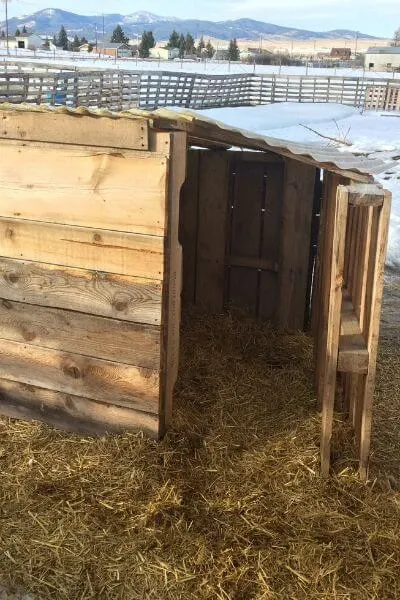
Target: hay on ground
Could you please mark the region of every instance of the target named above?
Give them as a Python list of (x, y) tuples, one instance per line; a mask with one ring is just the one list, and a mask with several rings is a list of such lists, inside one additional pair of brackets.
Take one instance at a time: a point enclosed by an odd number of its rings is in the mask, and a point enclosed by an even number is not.
[(175, 423), (166, 438), (158, 444), (134, 434), (99, 439), (79, 437), (58, 432), (42, 424), (0, 419), (0, 582), (11, 589), (20, 587), (38, 599), (187, 600), (352, 599), (400, 599), (400, 496), (398, 492), (400, 447), (399, 420), (400, 386), (400, 359), (396, 348), (384, 344), (380, 359), (371, 479), (367, 486), (358, 482), (350, 429), (338, 417), (334, 442), (334, 477), (323, 481), (318, 474), (319, 421), (313, 384), (311, 340), (304, 334), (278, 334), (267, 325), (231, 315), (216, 317), (193, 316), (184, 320), (180, 375), (176, 392)]

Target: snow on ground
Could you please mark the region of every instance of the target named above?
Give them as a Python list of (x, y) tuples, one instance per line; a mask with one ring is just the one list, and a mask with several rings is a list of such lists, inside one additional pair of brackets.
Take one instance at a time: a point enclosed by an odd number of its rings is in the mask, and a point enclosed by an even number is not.
[(104, 58), (91, 54), (64, 52), (58, 52), (55, 56), (52, 52), (36, 54), (31, 51), (24, 51), (24, 55), (19, 54), (15, 57), (12, 51), (9, 59), (0, 49), (0, 69), (2, 61), (12, 61), (25, 62), (38, 61), (48, 64), (53, 63), (68, 67), (87, 68), (96, 70), (106, 68), (129, 70), (160, 71), (187, 72), (211, 74), (217, 75), (224, 74), (250, 73), (263, 74), (302, 75), (337, 76), (378, 78), (391, 78), (400, 79), (400, 73), (376, 72), (364, 72), (362, 68), (355, 69), (347, 68), (327, 68), (321, 67), (315, 68), (303, 66), (289, 66), (257, 65), (237, 63), (229, 63), (225, 61), (205, 61), (199, 62), (184, 60), (168, 61), (125, 59)]
[[(282, 103), (254, 107), (224, 108), (200, 111), (206, 116), (225, 123), (231, 126), (255, 132), (263, 135), (291, 141), (306, 142), (337, 146), (340, 151), (360, 153), (366, 156), (379, 158), (391, 164), (387, 171), (377, 177), (384, 187), (392, 192), (392, 209), (389, 236), (388, 264), (394, 267), (400, 267), (400, 114), (369, 111), (362, 113), (358, 109), (338, 104), (313, 104)], [(352, 146), (328, 141), (302, 126), (307, 125), (319, 133), (342, 141), (350, 142)], [(393, 160), (398, 164), (393, 167)]]

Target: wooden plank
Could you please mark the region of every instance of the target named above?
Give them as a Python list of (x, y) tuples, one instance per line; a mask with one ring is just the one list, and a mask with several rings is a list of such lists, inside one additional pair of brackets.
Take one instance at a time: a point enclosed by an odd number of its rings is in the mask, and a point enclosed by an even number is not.
[(262, 258), (247, 257), (237, 256), (228, 256), (227, 259), (227, 264), (230, 266), (243, 267), (249, 267), (255, 269), (270, 271), (276, 273), (279, 271), (279, 263), (273, 260)]
[(201, 154), (199, 174), (199, 204), (197, 250), (196, 305), (210, 313), (222, 311), (224, 302), (225, 264), (227, 223), (228, 215), (228, 198), (230, 157), (227, 152), (210, 150)]
[(0, 218), (0, 255), (10, 258), (15, 258), (115, 273), (124, 275), (145, 277), (162, 281), (163, 273), (164, 239), (161, 237), (68, 226), (15, 219)]
[(369, 353), (366, 347), (365, 341), (361, 333), (354, 333), (340, 336), (337, 370), (340, 372), (361, 374), (362, 373), (367, 373), (369, 361)]
[(1, 123), (0, 132), (0, 138), (27, 141), (41, 141), (65, 144), (74, 144), (90, 146), (102, 146), (140, 150), (148, 150), (148, 121), (142, 118), (112, 117), (108, 116), (90, 115), (75, 112), (66, 114), (56, 111), (33, 111), (2, 108), (0, 114)]
[[(265, 190), (264, 209), (262, 215), (262, 237), (260, 253), (262, 258), (271, 260), (280, 264), (282, 229), (282, 203), (284, 179), (284, 162), (279, 163), (266, 165), (264, 174), (265, 180)], [(258, 315), (262, 318), (276, 322), (278, 307), (279, 285), (279, 276), (275, 273), (262, 271), (259, 276), (260, 286), (259, 284)]]
[(0, 339), (0, 378), (15, 381), (79, 396), (90, 398), (105, 402), (134, 408), (158, 414), (159, 373), (153, 370), (85, 356), (8, 340)]
[(161, 145), (163, 138), (167, 138), (170, 145), (170, 172), (168, 202), (168, 227), (165, 258), (165, 274), (163, 292), (163, 319), (160, 399), (160, 435), (163, 435), (168, 427), (172, 417), (173, 401), (173, 391), (177, 377), (179, 364), (180, 325), (181, 309), (182, 274), (182, 248), (179, 243), (179, 205), (181, 190), (186, 174), (187, 137), (185, 133), (178, 133), (170, 134), (159, 134)]
[[(254, 162), (242, 161), (239, 155), (235, 161), (234, 169), (235, 171), (233, 193), (231, 227), (230, 252), (232, 256), (242, 257), (250, 263), (248, 268), (232, 266), (230, 270), (229, 283), (229, 304), (256, 315), (258, 311), (259, 291), (259, 274), (258, 267), (254, 267), (254, 261), (258, 262), (261, 257), (261, 253), (263, 218), (263, 213), (265, 202), (265, 175), (266, 165), (261, 162)], [(274, 259), (268, 255), (268, 259)]]
[(189, 150), (187, 154), (187, 172), (186, 179), (182, 187), (180, 198), (179, 235), (179, 240), (183, 249), (183, 280), (182, 299), (184, 306), (192, 305), (195, 301), (196, 265), (197, 243), (198, 211), (198, 198), (200, 151)]
[(327, 300), (324, 309), (326, 313), (326, 343), (322, 346), (326, 352), (322, 375), (322, 385), (320, 389), (322, 396), (322, 420), (321, 443), (321, 472), (324, 476), (328, 475), (330, 466), (330, 443), (332, 431), (339, 343), (340, 329), (340, 321), (342, 301), (342, 292), (344, 265), (344, 253), (348, 200), (346, 189), (338, 186), (333, 204), (332, 217), (325, 243), (330, 249), (326, 272), (327, 282), (326, 288)]
[(391, 203), (391, 193), (386, 191), (382, 207), (373, 210), (379, 211), (377, 221), (377, 234), (371, 244), (370, 259), (368, 267), (369, 308), (369, 315), (366, 315), (366, 323), (368, 327), (364, 330), (370, 359), (368, 369), (368, 373), (363, 382), (363, 402), (360, 429), (360, 476), (364, 481), (368, 475), (368, 468), (372, 418), (372, 404), (374, 391), (376, 371), (376, 363), (379, 338), (380, 320), (383, 291), (383, 279), (388, 237)]
[(286, 159), (285, 166), (284, 192), (282, 202), (282, 221), (280, 269), (279, 296), (277, 321), (280, 327), (292, 329), (303, 329), (305, 316), (307, 283), (311, 240), (310, 241), (316, 171), (314, 167)]
[(349, 204), (356, 206), (371, 206), (376, 207), (382, 205), (384, 198), (384, 191), (378, 184), (353, 184), (348, 186), (347, 185), (349, 196)]
[(155, 325), (161, 325), (161, 282), (143, 278), (129, 277), (107, 273), (62, 267), (50, 264), (11, 259), (0, 257), (0, 298), (51, 307), (68, 309), (85, 313), (89, 312), (96, 315)]
[(59, 146), (55, 148), (0, 144), (0, 216), (106, 229), (164, 236), (165, 223), (167, 162), (165, 155), (146, 152), (129, 152), (99, 153), (88, 148), (84, 151), (70, 146)]
[(153, 414), (128, 408), (100, 402), (96, 400), (63, 393), (17, 382), (0, 379), (0, 413), (8, 417), (26, 420), (41, 420), (60, 429), (84, 435), (104, 435), (110, 433), (119, 433), (131, 430), (139, 430), (154, 438), (158, 438), (158, 417)]
[(132, 323), (66, 310), (38, 306), (2, 299), (0, 303), (0, 338), (70, 352), (75, 352), (79, 349), (79, 354), (149, 368), (158, 369), (160, 365), (160, 327)]

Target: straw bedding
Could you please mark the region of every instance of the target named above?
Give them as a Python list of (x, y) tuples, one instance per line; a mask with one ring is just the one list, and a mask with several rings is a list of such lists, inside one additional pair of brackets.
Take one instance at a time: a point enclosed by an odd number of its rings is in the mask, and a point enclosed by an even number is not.
[(38, 599), (244, 600), (295, 599), (400, 599), (400, 435), (399, 431), (400, 361), (396, 345), (384, 341), (380, 356), (371, 479), (367, 485), (360, 484), (355, 473), (356, 464), (348, 426), (338, 418), (335, 426), (333, 478), (323, 481), (318, 474), (319, 422), (312, 383), (312, 345), (307, 335), (276, 334), (271, 328), (240, 316), (204, 317), (194, 314), (184, 321), (180, 375), (177, 387), (174, 427), (159, 445), (134, 434), (101, 439), (86, 438), (60, 433), (42, 424), (0, 420), (0, 582), (12, 592), (20, 588)]

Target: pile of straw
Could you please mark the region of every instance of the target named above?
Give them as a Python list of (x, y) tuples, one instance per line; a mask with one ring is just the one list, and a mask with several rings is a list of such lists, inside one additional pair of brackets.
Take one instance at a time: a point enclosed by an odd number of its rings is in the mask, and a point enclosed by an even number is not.
[(277, 334), (269, 327), (238, 316), (205, 317), (193, 315), (183, 323), (180, 378), (177, 384), (174, 427), (159, 445), (136, 434), (101, 439), (81, 438), (56, 431), (41, 424), (0, 419), (0, 583), (12, 590), (19, 587), (39, 599), (173, 600), (378, 599), (400, 598), (400, 500), (399, 487), (400, 429), (400, 358), (396, 347), (384, 344), (380, 359), (374, 446), (369, 484), (359, 483), (349, 429), (345, 423), (336, 421), (334, 475), (324, 482), (318, 475), (319, 424), (313, 387), (311, 340), (304, 335)]

